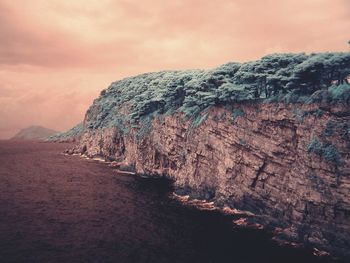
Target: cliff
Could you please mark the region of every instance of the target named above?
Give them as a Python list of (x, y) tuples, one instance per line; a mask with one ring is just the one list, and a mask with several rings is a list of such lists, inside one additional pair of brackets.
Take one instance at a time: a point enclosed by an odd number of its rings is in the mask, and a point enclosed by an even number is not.
[[(245, 114), (233, 119), (231, 112), (221, 107), (213, 107), (208, 114), (208, 119), (195, 129), (191, 128), (191, 122), (183, 120), (183, 116), (177, 115), (154, 120), (152, 132), (138, 142), (133, 131), (125, 137), (117, 128), (109, 128), (85, 133), (75, 151), (91, 157), (101, 156), (116, 161), (123, 167), (133, 166), (136, 172), (167, 177), (173, 179), (177, 188), (185, 189), (187, 193), (197, 198), (212, 199), (218, 204), (250, 211), (257, 215), (257, 222), (283, 229), (288, 239), (310, 244), (340, 254), (349, 253), (350, 227), (350, 161), (349, 126), (343, 128), (343, 123), (350, 124), (349, 109), (346, 105), (335, 108), (322, 109), (321, 116), (315, 114), (319, 108), (315, 105), (309, 106), (272, 104), (235, 105)], [(310, 148), (315, 137), (324, 143), (331, 142), (337, 152), (328, 160), (321, 154), (311, 152)], [(334, 127), (332, 133), (326, 133), (330, 122)], [(295, 114), (296, 110), (304, 115), (302, 120)]]
[(54, 134), (58, 133), (58, 131), (57, 131), (40, 126), (32, 126), (22, 129), (15, 135), (10, 139), (15, 140), (44, 140), (48, 137)]
[[(282, 78), (287, 80), (286, 72), (290, 72), (290, 81), (278, 91), (274, 85), (256, 85), (256, 79), (250, 77), (242, 82), (242, 77), (252, 65), (248, 63), (241, 65), (233, 63), (208, 71), (163, 72), (146, 74), (113, 83), (108, 89), (103, 91), (86, 113), (83, 132), (77, 145), (68, 152), (82, 154), (92, 157), (101, 157), (114, 162), (122, 169), (132, 169), (138, 173), (156, 176), (164, 176), (173, 180), (177, 192), (197, 198), (210, 200), (220, 207), (226, 206), (248, 211), (254, 214), (251, 220), (277, 232), (280, 238), (299, 242), (331, 252), (335, 255), (350, 257), (350, 107), (350, 86), (339, 81), (338, 85), (325, 86), (321, 83), (318, 90), (314, 88), (300, 93), (300, 87), (306, 87), (305, 80), (296, 72), (311, 62), (306, 58), (296, 63), (294, 56)], [(276, 57), (284, 61), (274, 73), (266, 66), (268, 78), (276, 77), (285, 63), (285, 57)], [(293, 90), (285, 90), (295, 84)], [(264, 73), (259, 69), (258, 76)]]

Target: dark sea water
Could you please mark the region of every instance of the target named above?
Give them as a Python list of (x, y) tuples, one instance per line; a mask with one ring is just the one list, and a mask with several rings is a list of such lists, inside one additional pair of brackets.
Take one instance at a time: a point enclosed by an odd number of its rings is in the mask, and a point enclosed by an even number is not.
[(263, 231), (233, 227), (231, 216), (225, 216), (217, 212), (202, 211), (182, 205), (169, 197), (172, 189), (166, 180), (142, 178), (130, 175), (121, 175), (106, 164), (73, 156), (66, 156), (60, 153), (70, 145), (64, 144), (0, 141), (0, 263), (7, 262), (134, 262), (189, 262), (193, 263), (220, 262), (271, 262), (334, 262), (327, 258), (320, 258), (313, 256), (311, 251), (279, 246), (270, 240), (271, 236)]

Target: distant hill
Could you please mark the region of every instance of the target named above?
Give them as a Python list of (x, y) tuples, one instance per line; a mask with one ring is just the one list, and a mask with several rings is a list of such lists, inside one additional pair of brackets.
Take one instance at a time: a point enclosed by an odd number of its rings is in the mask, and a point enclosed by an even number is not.
[(16, 135), (11, 138), (11, 139), (16, 140), (43, 140), (52, 135), (58, 133), (58, 131), (50, 129), (40, 126), (31, 126), (20, 130)]

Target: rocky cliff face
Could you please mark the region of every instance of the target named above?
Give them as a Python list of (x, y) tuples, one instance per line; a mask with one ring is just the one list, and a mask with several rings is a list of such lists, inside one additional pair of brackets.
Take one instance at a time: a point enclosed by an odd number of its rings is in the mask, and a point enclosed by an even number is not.
[[(121, 166), (132, 167), (136, 172), (172, 178), (177, 189), (198, 198), (211, 199), (219, 206), (226, 205), (233, 208), (247, 210), (255, 214), (254, 220), (266, 226), (280, 230), (280, 235), (287, 239), (302, 242), (330, 251), (336, 255), (350, 256), (350, 114), (348, 104), (338, 104), (330, 107), (314, 104), (256, 103), (236, 103), (228, 107), (214, 106), (202, 114), (199, 122), (194, 123), (187, 119), (180, 113), (153, 119), (152, 126), (144, 137), (140, 138), (138, 128), (131, 128), (127, 134), (117, 127), (112, 127), (101, 129), (86, 129), (74, 151), (91, 157), (100, 156), (116, 162)], [(89, 110), (85, 120), (86, 124), (97, 116), (97, 111)]]
[(243, 63), (230, 63), (208, 70), (166, 71), (144, 74), (113, 82), (108, 89), (102, 91), (86, 114), (78, 145), (71, 151), (94, 157), (98, 156), (113, 161), (122, 168), (156, 176), (165, 176), (173, 180), (178, 192), (189, 194), (193, 197), (213, 200), (216, 205), (247, 210), (255, 214), (251, 220), (278, 231), (280, 237), (312, 245), (332, 252), (337, 255), (347, 255), (350, 259), (350, 111), (350, 87), (349, 83), (350, 65), (350, 53), (320, 53), (316, 54), (273, 54), (254, 61)]

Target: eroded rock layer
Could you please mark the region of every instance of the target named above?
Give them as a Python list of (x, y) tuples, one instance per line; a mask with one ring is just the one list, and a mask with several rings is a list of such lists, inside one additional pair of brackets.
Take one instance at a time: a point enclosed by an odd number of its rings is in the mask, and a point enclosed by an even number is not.
[[(211, 199), (219, 206), (224, 205), (253, 212), (256, 216), (254, 220), (268, 227), (282, 229), (280, 235), (289, 240), (297, 241), (324, 249), (341, 256), (350, 257), (350, 118), (348, 105), (342, 104), (325, 107), (315, 104), (310, 104), (256, 103), (234, 104), (232, 108), (212, 106), (203, 116), (201, 123), (195, 125), (179, 113), (164, 117), (154, 119), (148, 133), (141, 138), (137, 137), (138, 129), (131, 127), (127, 135), (116, 127), (94, 130), (86, 128), (78, 145), (74, 148), (74, 152), (85, 154), (91, 157), (100, 156), (117, 162), (122, 167), (134, 169), (138, 173), (165, 176), (173, 180), (176, 188), (198, 198)], [(90, 111), (85, 118), (89, 120), (94, 119), (94, 112)]]

